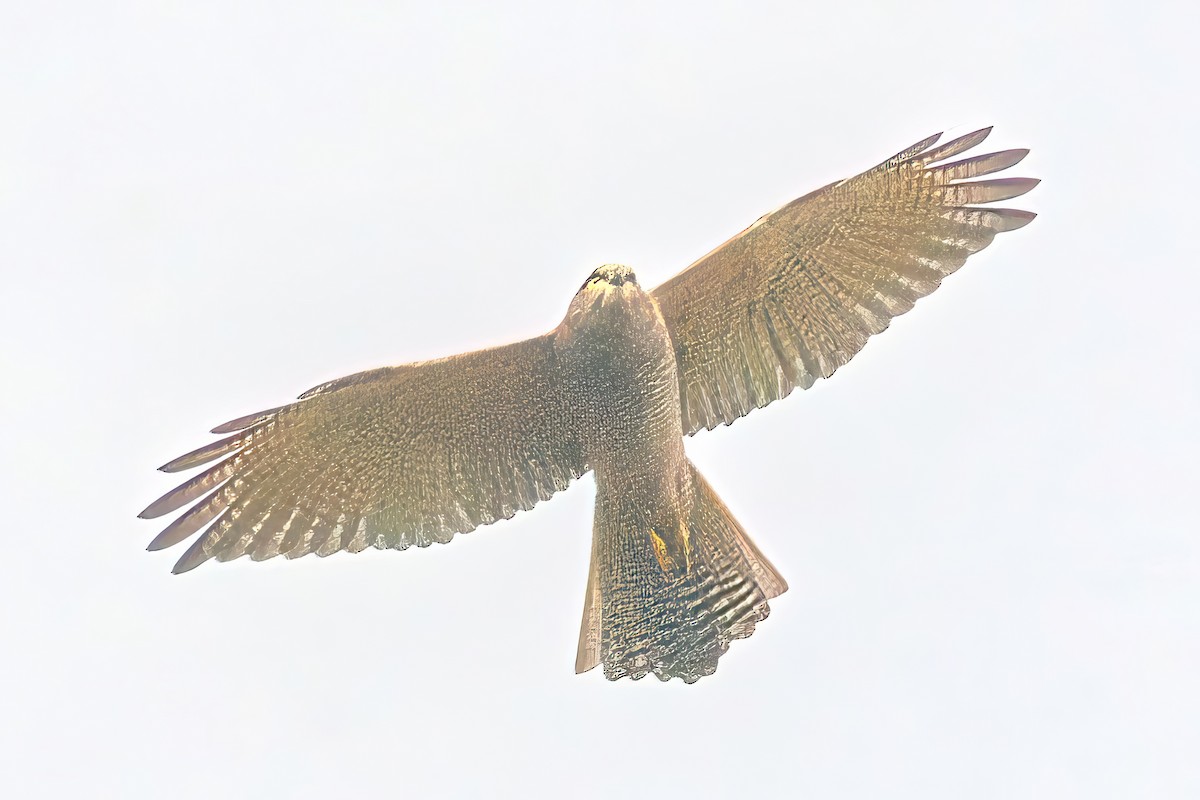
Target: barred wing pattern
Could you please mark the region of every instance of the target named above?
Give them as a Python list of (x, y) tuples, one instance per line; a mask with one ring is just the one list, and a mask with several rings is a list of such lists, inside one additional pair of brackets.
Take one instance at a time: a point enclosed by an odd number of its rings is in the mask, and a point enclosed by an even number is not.
[(869, 339), (924, 296), (1000, 233), (1023, 227), (1036, 216), (1030, 212), (998, 208), (971, 208), (970, 204), (1006, 200), (1029, 192), (1039, 181), (1022, 177), (959, 182), (1003, 170), (1019, 162), (1029, 151), (1009, 150), (939, 164), (981, 143), (991, 131), (989, 127), (936, 147), (940, 134), (929, 137), (865, 173), (824, 187), (766, 216), (652, 292), (672, 334), (679, 370), (683, 425), (688, 434), (732, 421), (789, 394), (797, 385), (805, 389), (849, 361)]
[(224, 459), (151, 504), (140, 516), (150, 518), (170, 513), (202, 497), (149, 545), (152, 550), (171, 546), (206, 528), (173, 569), (178, 574), (213, 558), (224, 561), (248, 554), (254, 559), (363, 550), (369, 546), (387, 550), (427, 546), (528, 508), (566, 486), (588, 468), (568, 424), (554, 359), (552, 338), (548, 335), (518, 343), (427, 362), (367, 371), (316, 387), (293, 404), (240, 418), (215, 428), (213, 432), (234, 434), (166, 464), (160, 469), (171, 473)]

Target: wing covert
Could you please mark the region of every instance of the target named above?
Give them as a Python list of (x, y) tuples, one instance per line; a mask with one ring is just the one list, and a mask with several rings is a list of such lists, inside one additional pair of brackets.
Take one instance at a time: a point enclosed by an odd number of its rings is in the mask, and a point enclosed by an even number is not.
[(400, 549), (439, 542), (528, 508), (566, 486), (587, 469), (563, 407), (550, 335), (438, 360), (367, 371), (318, 386), (292, 404), (238, 418), (213, 430), (233, 434), (174, 460), (160, 469), (171, 473), (223, 459), (151, 504), (140, 516), (157, 517), (198, 501), (150, 543), (153, 550), (173, 545), (205, 529), (176, 565), (175, 572), (188, 571), (211, 557), (222, 561), (248, 554), (255, 560), (377, 548)]
[(766, 216), (653, 291), (676, 346), (684, 429), (687, 434), (725, 424), (790, 393), (797, 385), (805, 389), (849, 361), (866, 342), (963, 264), (969, 255), (986, 247), (998, 233), (1022, 227), (1036, 216), (1030, 212), (998, 208), (973, 208), (971, 204), (1005, 200), (1024, 194), (1039, 182), (1033, 179), (1009, 178), (958, 182), (1007, 169), (1021, 160), (1028, 150), (1009, 150), (940, 163), (981, 143), (991, 131), (989, 127), (936, 147), (940, 134), (925, 139), (870, 170), (797, 199)]

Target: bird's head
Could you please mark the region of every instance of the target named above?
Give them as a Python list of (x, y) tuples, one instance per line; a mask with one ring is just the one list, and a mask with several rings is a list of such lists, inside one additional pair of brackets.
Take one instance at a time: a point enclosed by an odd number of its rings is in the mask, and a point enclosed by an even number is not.
[(581, 287), (571, 302), (564, 324), (574, 334), (586, 329), (605, 330), (612, 326), (629, 326), (633, 319), (652, 320), (657, 313), (650, 298), (641, 288), (632, 269), (626, 265), (607, 264), (595, 269)]
[(593, 271), (581, 288), (581, 291), (594, 284), (600, 289), (605, 290), (630, 284), (637, 287), (637, 279), (632, 269), (628, 266), (617, 264), (605, 264)]
[(572, 311), (579, 313), (596, 313), (602, 310), (615, 310), (623, 307), (628, 308), (642, 293), (632, 269), (628, 266), (615, 264), (606, 264), (594, 270), (580, 288), (571, 304)]

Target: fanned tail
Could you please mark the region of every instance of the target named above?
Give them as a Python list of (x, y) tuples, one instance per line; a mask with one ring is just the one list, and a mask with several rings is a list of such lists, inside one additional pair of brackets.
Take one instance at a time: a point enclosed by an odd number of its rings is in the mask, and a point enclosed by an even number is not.
[(575, 671), (583, 672), (603, 663), (605, 677), (612, 681), (627, 676), (636, 680), (652, 673), (663, 681), (678, 677), (688, 684), (713, 673), (732, 640), (750, 636), (769, 612), (768, 600), (787, 591), (786, 582), (753, 543), (690, 461), (687, 465), (691, 486), (692, 508), (686, 518), (687, 564), (664, 558), (661, 534), (653, 533), (674, 511), (668, 508), (638, 508), (598, 480), (592, 555)]

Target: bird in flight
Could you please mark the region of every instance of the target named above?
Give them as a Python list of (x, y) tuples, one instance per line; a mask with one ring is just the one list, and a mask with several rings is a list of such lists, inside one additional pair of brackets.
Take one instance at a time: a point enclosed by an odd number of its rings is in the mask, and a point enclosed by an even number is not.
[(1016, 165), (1029, 151), (1014, 149), (955, 159), (987, 138), (990, 127), (938, 145), (940, 134), (924, 139), (864, 173), (825, 186), (767, 215), (666, 282), (646, 292), (626, 265), (602, 265), (583, 283), (556, 329), (526, 341), (439, 359), (366, 371), (317, 386), (289, 404), (234, 419), (212, 430), (226, 436), (160, 467), (174, 473), (218, 461), (149, 505), (139, 516), (155, 518), (193, 504), (150, 543), (150, 551), (173, 546), (200, 532), (173, 568), (181, 574), (211, 559), (325, 556), (335, 552), (425, 547), (530, 508), (594, 470), (596, 489), (591, 557), (575, 671), (602, 665), (606, 678), (655, 676), (690, 683), (713, 673), (732, 640), (749, 636), (787, 585), (686, 456), (682, 438), (732, 421), (831, 374), (995, 236), (1030, 223), (1033, 212), (976, 206), (1025, 194), (1039, 181), (1025, 178), (978, 178)]

